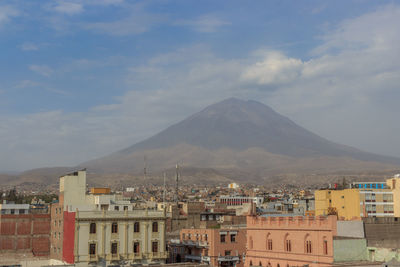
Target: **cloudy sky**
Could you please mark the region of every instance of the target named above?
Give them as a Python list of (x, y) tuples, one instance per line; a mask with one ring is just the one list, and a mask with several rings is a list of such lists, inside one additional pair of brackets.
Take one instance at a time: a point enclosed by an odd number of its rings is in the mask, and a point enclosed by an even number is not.
[(99, 0), (37, 1), (1, 0), (0, 8), (0, 171), (17, 171), (46, 166), (69, 166), (113, 152), (143, 139), (209, 105), (229, 97), (258, 100), (310, 130), (331, 140), (372, 152), (400, 157), (400, 4), (396, 1), (349, 0), (339, 1), (245, 1), (151, 0), (145, 1)]

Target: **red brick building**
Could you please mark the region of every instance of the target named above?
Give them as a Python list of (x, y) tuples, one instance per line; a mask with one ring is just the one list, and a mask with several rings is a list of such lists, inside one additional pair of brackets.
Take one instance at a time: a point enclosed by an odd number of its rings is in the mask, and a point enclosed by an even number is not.
[(2, 252), (19, 253), (31, 253), (35, 256), (49, 256), (50, 244), (49, 238), (50, 230), (50, 214), (0, 214), (0, 249)]

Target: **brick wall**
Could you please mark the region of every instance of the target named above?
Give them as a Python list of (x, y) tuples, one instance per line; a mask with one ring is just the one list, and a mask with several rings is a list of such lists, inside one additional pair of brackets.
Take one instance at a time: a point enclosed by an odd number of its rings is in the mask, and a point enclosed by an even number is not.
[(18, 215), (0, 215), (0, 251), (10, 253), (31, 252), (36, 256), (45, 256), (49, 255), (49, 245), (50, 223), (50, 214), (20, 214)]

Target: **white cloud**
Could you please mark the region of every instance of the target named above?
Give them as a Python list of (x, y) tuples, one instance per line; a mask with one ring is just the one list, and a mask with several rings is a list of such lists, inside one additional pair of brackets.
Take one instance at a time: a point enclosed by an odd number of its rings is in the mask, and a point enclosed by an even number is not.
[(74, 15), (82, 13), (84, 10), (84, 8), (82, 4), (77, 2), (61, 1), (57, 1), (53, 7), (54, 10), (60, 13), (68, 15)]
[(3, 5), (5, 6), (0, 6), (0, 26), (1, 26), (6, 23), (10, 21), (12, 17), (14, 17), (18, 16), (20, 12), (15, 8), (11, 6)]
[(185, 20), (179, 20), (174, 23), (176, 25), (189, 27), (199, 32), (208, 33), (216, 32), (220, 27), (226, 26), (231, 24), (230, 22), (223, 20), (212, 14), (206, 14), (195, 19)]
[(52, 75), (53, 71), (49, 66), (45, 65), (30, 65), (29, 68), (30, 70), (39, 74), (43, 76), (50, 77)]
[(82, 24), (82, 28), (98, 33), (102, 33), (106, 34), (119, 36), (134, 35), (143, 33), (148, 31), (154, 26), (166, 20), (166, 16), (159, 14), (152, 14), (145, 11), (142, 5), (136, 5), (128, 8), (131, 10), (129, 15), (121, 19), (109, 22), (100, 22), (86, 23)]
[(39, 46), (33, 43), (26, 42), (28, 43), (22, 43), (24, 44), (20, 45), (20, 49), (24, 51), (34, 51), (39, 50)]
[(265, 52), (262, 60), (247, 68), (242, 75), (242, 79), (245, 81), (253, 81), (260, 85), (269, 85), (282, 84), (286, 83), (291, 82), (299, 78), (301, 74), (304, 67), (303, 62), (299, 59), (294, 58), (290, 58), (286, 56), (282, 53), (278, 51), (269, 51)]

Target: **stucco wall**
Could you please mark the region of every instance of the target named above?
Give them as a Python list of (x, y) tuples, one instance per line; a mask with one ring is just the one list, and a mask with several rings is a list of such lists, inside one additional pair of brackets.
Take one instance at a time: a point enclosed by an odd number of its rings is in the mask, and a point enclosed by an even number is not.
[(368, 260), (368, 257), (366, 243), (366, 239), (341, 239), (337, 240), (334, 239), (333, 243), (334, 253), (334, 262), (358, 261)]

